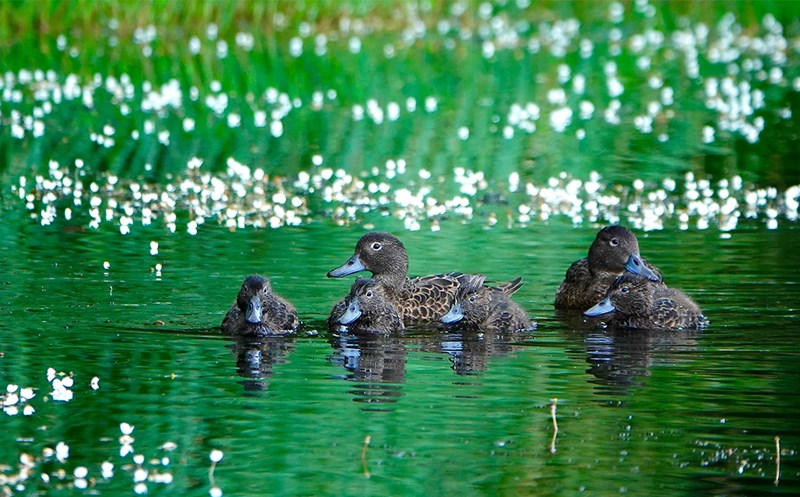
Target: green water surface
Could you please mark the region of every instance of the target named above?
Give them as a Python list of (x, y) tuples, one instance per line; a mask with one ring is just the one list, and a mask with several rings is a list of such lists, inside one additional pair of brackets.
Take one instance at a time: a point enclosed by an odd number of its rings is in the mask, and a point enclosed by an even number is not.
[[(0, 494), (5, 495), (273, 495), (279, 496), (800, 495), (798, 306), (800, 302), (798, 125), (800, 85), (800, 28), (797, 2), (532, 2), (525, 0), (478, 2), (78, 2), (0, 2), (0, 400)], [(406, 244), (412, 276), (451, 271), (482, 273), (495, 282), (524, 276), (525, 286), (513, 297), (539, 325), (531, 334), (466, 334), (417, 329), (390, 336), (353, 336), (324, 329), (330, 307), (348, 291), (351, 279), (327, 279), (325, 273), (348, 259), (359, 236), (370, 230), (391, 231)], [(551, 302), (569, 264), (585, 255), (599, 227), (617, 222), (635, 229), (643, 255), (700, 304), (711, 325), (700, 332), (619, 332), (588, 327), (580, 318), (556, 316)], [(267, 274), (275, 290), (296, 305), (305, 326), (295, 335), (243, 341), (221, 335), (219, 325), (246, 274)]]

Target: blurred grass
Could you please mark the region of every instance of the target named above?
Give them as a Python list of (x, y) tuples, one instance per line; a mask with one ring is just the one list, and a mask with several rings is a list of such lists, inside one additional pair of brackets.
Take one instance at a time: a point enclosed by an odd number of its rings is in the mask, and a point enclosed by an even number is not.
[[(398, 29), (408, 16), (402, 13), (411, 13), (428, 23), (435, 22), (452, 9), (454, 3), (445, 1), (413, 2), (402, 0), (253, 0), (219, 1), (145, 0), (138, 1), (118, 0), (3, 0), (0, 4), (0, 46), (13, 45), (20, 36), (35, 36), (42, 40), (62, 34), (96, 38), (103, 34), (109, 20), (114, 19), (119, 23), (118, 33), (123, 37), (131, 36), (136, 28), (152, 24), (160, 31), (178, 28), (199, 31), (211, 23), (217, 24), (221, 37), (229, 36), (239, 30), (251, 29), (268, 36), (275, 32), (275, 19), (278, 12), (287, 27), (295, 27), (302, 21), (312, 22), (324, 30), (333, 28), (342, 17), (364, 18), (388, 31)], [(798, 22), (800, 11), (797, 2), (784, 0), (663, 0), (651, 2), (662, 16), (665, 29), (674, 29), (678, 17), (690, 17), (696, 22), (712, 23), (727, 12), (736, 12), (741, 23), (754, 24), (768, 12), (784, 25)], [(494, 11), (507, 11), (532, 21), (550, 21), (572, 16), (585, 24), (606, 16), (609, 3), (592, 0), (563, 1), (559, 0), (532, 2), (530, 8), (518, 9), (516, 1), (495, 2)], [(467, 1), (462, 19), (466, 26), (477, 24), (479, 1)], [(621, 1), (628, 12), (632, 11), (635, 1)]]
[[(388, 59), (382, 51), (397, 39), (418, 20), (433, 34), (440, 20), (451, 16), (456, 4), (448, 2), (365, 1), (176, 1), (74, 0), (0, 1), (0, 58), (4, 71), (52, 69), (62, 78), (71, 72), (90, 82), (95, 77), (128, 75), (139, 90), (146, 81), (158, 86), (175, 77), (184, 92), (198, 87), (201, 98), (158, 116), (136, 110), (142, 95), (137, 93), (131, 114), (122, 115), (112, 96), (97, 90), (94, 109), (84, 109), (79, 102), (61, 105), (58, 113), (45, 118), (48, 132), (42, 139), (20, 141), (0, 133), (0, 157), (6, 158), (2, 173), (24, 174), (45, 169), (50, 158), (67, 164), (82, 157), (90, 170), (162, 182), (181, 172), (190, 156), (202, 156), (213, 170), (223, 170), (227, 156), (281, 175), (308, 169), (313, 154), (323, 155), (326, 164), (358, 173), (397, 157), (407, 158), (410, 171), (425, 169), (446, 176), (455, 166), (485, 171), (490, 178), (504, 178), (517, 169), (525, 177), (545, 177), (565, 170), (580, 177), (598, 169), (611, 181), (672, 176), (691, 170), (725, 176), (744, 173), (779, 184), (794, 183), (800, 175), (791, 129), (764, 132), (787, 143), (758, 145), (773, 153), (754, 153), (751, 146), (724, 142), (715, 149), (698, 147), (698, 137), (708, 115), (678, 58), (652, 60), (683, 98), (674, 105), (686, 118), (669, 123), (670, 142), (661, 145), (654, 136), (607, 126), (599, 117), (583, 124), (587, 138), (577, 143), (573, 133), (554, 133), (543, 117), (535, 134), (517, 133), (513, 140), (499, 139), (497, 123), (512, 102), (543, 101), (560, 63), (586, 75), (587, 94), (599, 111), (611, 99), (604, 91), (603, 56), (582, 60), (573, 52), (563, 59), (527, 53), (524, 49), (499, 51), (490, 62), (480, 55), (479, 39), (446, 50), (441, 36), (425, 36)], [(711, 25), (732, 11), (745, 31), (757, 32), (763, 15), (770, 13), (789, 31), (798, 32), (799, 3), (778, 1), (692, 1), (654, 2), (658, 16), (647, 20), (627, 1), (625, 30), (640, 29), (645, 25), (671, 33), (684, 17)], [(520, 10), (517, 0), (490, 3), (494, 13), (504, 14), (509, 22), (527, 23), (524, 32), (535, 33), (541, 25), (573, 17), (581, 21), (581, 36), (602, 40), (608, 28), (608, 3), (596, 1), (542, 1)], [(352, 119), (352, 107), (377, 98), (381, 105), (413, 98), (420, 108), (426, 96), (440, 97), (442, 108), (437, 114), (407, 113), (397, 122), (377, 126)], [(282, 122), (285, 131), (280, 139), (252, 125), (256, 110), (269, 110), (262, 93), (271, 86), (304, 103)], [(618, 59), (620, 76), (626, 79), (625, 107), (638, 112), (658, 94), (643, 83), (632, 56), (624, 54)], [(203, 102), (213, 80), (219, 82), (230, 101), (223, 115), (216, 116)], [(161, 146), (154, 133), (134, 141), (126, 139), (149, 119), (170, 134), (170, 146)], [(117, 130), (117, 144), (109, 150), (89, 142), (87, 136), (111, 122)], [(470, 31), (481, 25), (480, 2), (469, 1), (459, 19), (459, 25)], [(335, 89), (337, 101), (315, 112), (307, 108), (312, 92)], [(360, 23), (364, 48), (356, 55), (347, 49), (348, 26)], [(302, 56), (292, 56), (288, 49), (289, 39), (307, 29)], [(312, 53), (315, 34), (327, 34), (329, 57)], [(254, 34), (253, 50), (239, 50), (233, 42), (238, 32)], [(135, 44), (136, 32), (152, 25), (156, 39)], [(224, 121), (229, 113), (240, 114), (243, 126), (232, 130)], [(195, 35), (203, 45), (198, 55), (190, 52), (188, 40)], [(227, 41), (229, 56), (217, 57), (215, 41)], [(181, 122), (188, 116), (196, 121), (195, 132), (184, 133)], [(458, 140), (454, 131), (462, 126), (470, 129), (470, 141)], [(705, 69), (716, 76), (725, 74), (723, 65)], [(18, 108), (27, 114), (33, 104), (25, 100)], [(206, 32), (212, 23), (219, 30), (215, 38)], [(57, 48), (60, 35), (66, 40), (67, 50)], [(569, 94), (572, 109), (581, 97)]]

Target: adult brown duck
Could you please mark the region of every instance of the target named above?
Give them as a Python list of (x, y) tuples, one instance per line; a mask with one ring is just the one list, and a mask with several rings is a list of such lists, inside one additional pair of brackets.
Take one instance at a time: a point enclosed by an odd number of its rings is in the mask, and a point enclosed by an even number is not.
[[(370, 232), (361, 237), (356, 245), (354, 254), (342, 265), (330, 271), (326, 276), (337, 278), (364, 271), (370, 271), (374, 280), (386, 289), (388, 297), (403, 316), (406, 326), (410, 323), (433, 323), (449, 311), (454, 302), (459, 287), (475, 275), (456, 273), (439, 274), (408, 278), (408, 257), (404, 244), (396, 237), (388, 233), (380, 232)], [(341, 315), (346, 307), (343, 300), (334, 307), (334, 313)]]
[(556, 309), (584, 311), (600, 301), (618, 276), (626, 272), (641, 275), (663, 286), (661, 272), (641, 257), (637, 239), (633, 232), (623, 226), (607, 226), (599, 231), (589, 250), (588, 256), (573, 263), (569, 268), (562, 283), (556, 293), (555, 302)]

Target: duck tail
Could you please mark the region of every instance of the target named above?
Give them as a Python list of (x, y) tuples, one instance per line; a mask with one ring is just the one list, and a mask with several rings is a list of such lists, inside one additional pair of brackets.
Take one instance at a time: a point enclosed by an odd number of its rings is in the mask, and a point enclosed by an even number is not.
[(510, 296), (517, 292), (524, 284), (522, 275), (506, 283), (499, 286), (500, 290), (507, 295)]

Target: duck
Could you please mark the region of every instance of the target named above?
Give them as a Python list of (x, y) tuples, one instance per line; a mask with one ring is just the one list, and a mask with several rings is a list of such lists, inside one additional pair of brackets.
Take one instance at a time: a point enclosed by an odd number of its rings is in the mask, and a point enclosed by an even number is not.
[(700, 308), (693, 300), (680, 290), (667, 288), (643, 276), (629, 273), (625, 273), (617, 278), (603, 299), (583, 313), (588, 317), (608, 316), (605, 324), (614, 328), (674, 330), (691, 329), (699, 329), (707, 326), (708, 320), (704, 317)]
[(472, 331), (497, 332), (506, 332), (527, 331), (535, 329), (536, 325), (519, 305), (510, 298), (513, 293), (521, 287), (521, 277), (500, 287), (484, 286), (485, 279), (481, 274), (473, 277), (458, 289), (455, 302), (447, 313), (439, 320), (446, 324), (460, 323), (465, 329)]
[[(354, 253), (344, 264), (328, 272), (328, 278), (338, 278), (364, 271), (372, 272), (372, 278), (386, 289), (387, 295), (403, 316), (406, 325), (413, 323), (417, 324), (434, 323), (449, 311), (454, 302), (457, 289), (473, 275), (459, 273), (438, 274), (408, 278), (408, 257), (404, 244), (394, 235), (383, 232), (369, 232), (361, 237), (357, 242)], [(345, 301), (340, 301), (334, 308), (334, 312), (338, 311), (343, 312)]]
[(598, 303), (604, 296), (617, 277), (626, 272), (641, 275), (663, 286), (661, 271), (641, 257), (638, 242), (634, 233), (623, 226), (614, 225), (605, 227), (598, 232), (588, 252), (588, 256), (573, 263), (567, 271), (564, 279), (556, 293), (554, 305), (558, 310), (578, 310), (583, 311)]
[(239, 291), (235, 302), (225, 315), (221, 327), (223, 332), (234, 335), (241, 335), (260, 336), (293, 333), (299, 328), (300, 324), (297, 312), (293, 305), (273, 292), (268, 278), (260, 275), (251, 275), (246, 277)]
[(358, 278), (352, 286), (349, 295), (345, 298), (346, 310), (341, 314), (335, 307), (328, 322), (330, 330), (344, 328), (349, 331), (358, 332), (368, 332), (387, 333), (404, 330), (403, 317), (391, 300), (388, 292), (380, 283), (370, 278)]

